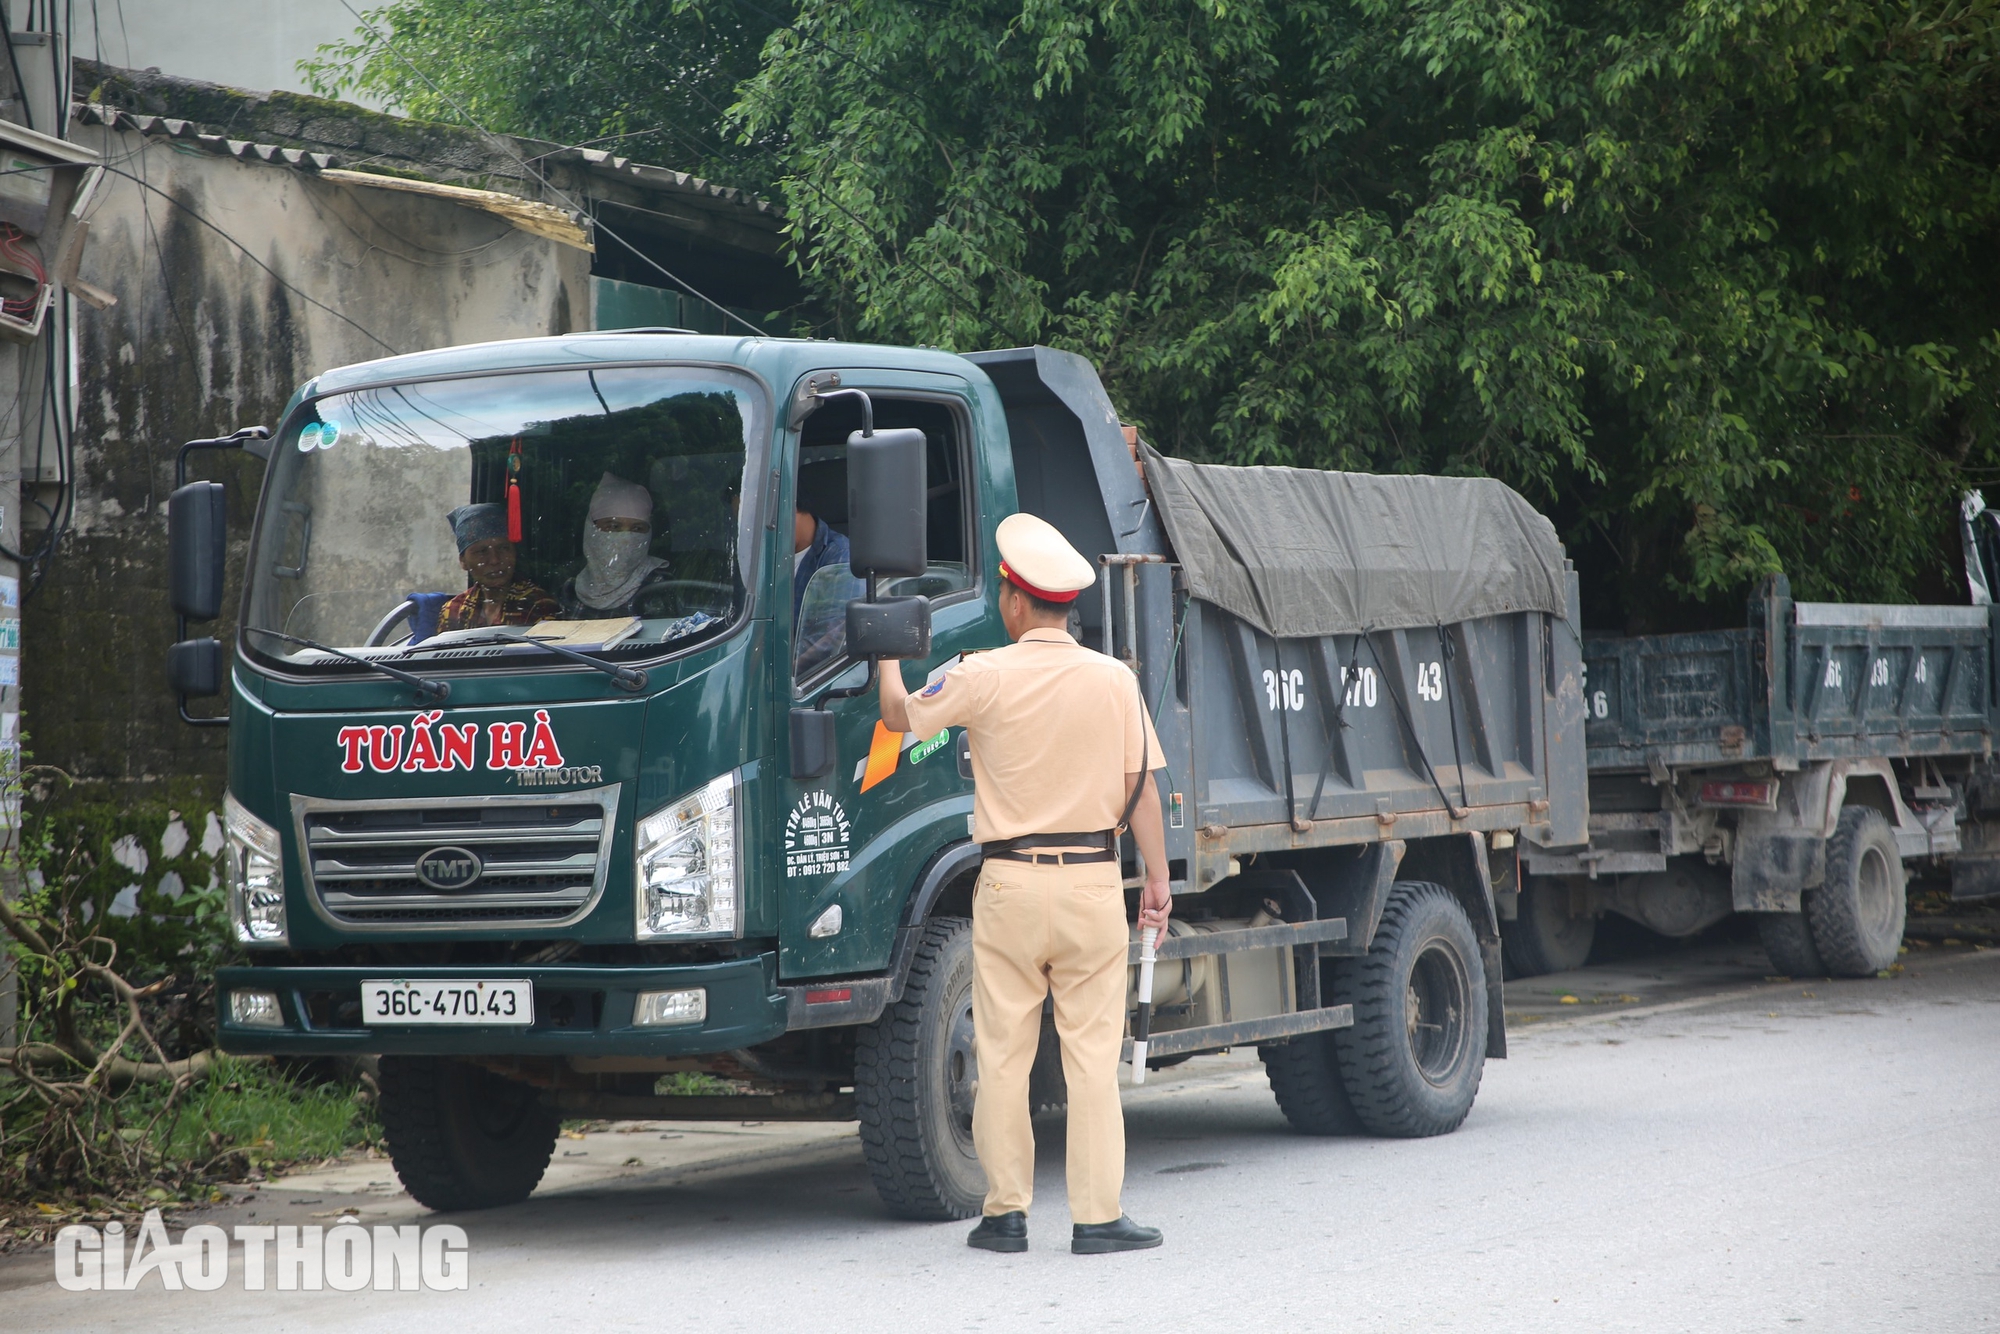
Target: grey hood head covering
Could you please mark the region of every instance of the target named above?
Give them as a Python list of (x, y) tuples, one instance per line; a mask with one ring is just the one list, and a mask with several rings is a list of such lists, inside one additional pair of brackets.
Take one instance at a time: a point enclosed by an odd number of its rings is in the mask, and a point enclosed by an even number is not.
[(613, 517), (650, 522), (654, 503), (650, 491), (640, 484), (622, 479), (607, 471), (602, 476), (592, 495), (587, 512), (587, 520), (592, 523), (602, 518)]
[(1275, 467), (1225, 467), (1171, 459), (1144, 445), (1144, 467), (1150, 490), (1192, 594), (1281, 639), (1436, 626), (1532, 609), (1563, 616), (1567, 609), (1564, 551), (1550, 521), (1498, 479), (1351, 473)]
[(461, 555), (474, 543), (492, 538), (506, 538), (508, 534), (506, 508), (497, 502), (462, 505), (447, 514), (446, 519), (453, 531), (458, 550)]

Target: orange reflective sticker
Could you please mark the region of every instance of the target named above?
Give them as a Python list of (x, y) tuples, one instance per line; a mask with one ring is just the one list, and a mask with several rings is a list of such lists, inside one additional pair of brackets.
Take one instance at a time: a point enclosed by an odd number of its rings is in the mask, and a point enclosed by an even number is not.
[(904, 734), (889, 729), (879, 718), (876, 723), (866, 764), (859, 791), (865, 793), (895, 773), (901, 751)]

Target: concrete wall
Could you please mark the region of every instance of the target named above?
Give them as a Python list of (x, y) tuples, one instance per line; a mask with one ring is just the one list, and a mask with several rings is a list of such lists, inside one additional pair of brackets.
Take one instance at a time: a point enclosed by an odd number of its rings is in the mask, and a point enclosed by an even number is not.
[[(82, 275), (120, 296), (110, 311), (78, 310), (77, 481), (74, 521), (45, 583), (24, 610), (24, 719), (37, 762), (57, 764), (80, 778), (143, 787), (174, 777), (207, 779), (219, 793), (227, 731), (181, 725), (163, 682), (163, 657), (174, 631), (165, 580), (165, 513), (178, 443), (255, 423), (274, 426), (294, 387), (320, 370), (398, 352), (590, 327), (589, 255), (525, 233), (490, 215), (421, 196), (328, 182), (289, 167), (242, 160), (92, 125), (74, 135), (129, 175), (108, 175), (96, 201)], [(239, 590), (241, 551), (263, 469), (255, 459), (207, 455), (194, 472), (229, 482), (235, 558), (220, 635), (227, 641)]]

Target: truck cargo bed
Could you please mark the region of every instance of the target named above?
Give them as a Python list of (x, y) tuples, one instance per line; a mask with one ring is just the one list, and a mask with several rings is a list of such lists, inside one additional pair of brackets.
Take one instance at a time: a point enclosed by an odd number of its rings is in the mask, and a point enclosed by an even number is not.
[(1587, 636), (1584, 641), (1587, 763), (1593, 774), (1767, 760), (1783, 771), (1817, 760), (1990, 753), (1996, 703), (1993, 675), (1995, 624), (1991, 607), (1886, 605), (1794, 602), (1781, 576), (1753, 606), (1753, 625), (1744, 629), (1637, 637)]

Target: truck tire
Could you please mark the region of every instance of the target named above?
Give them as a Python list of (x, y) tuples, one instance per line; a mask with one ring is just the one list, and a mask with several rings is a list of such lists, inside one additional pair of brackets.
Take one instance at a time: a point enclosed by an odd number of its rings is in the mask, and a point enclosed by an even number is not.
[[(1781, 976), (1797, 978), (1828, 976), (1828, 971), (1814, 943), (1806, 912), (1755, 914), (1761, 941), (1775, 972)], [(1804, 891), (1803, 899), (1809, 901), (1815, 891)]]
[(1310, 1135), (1327, 1136), (1360, 1134), (1364, 1128), (1356, 1115), (1339, 1072), (1332, 1031), (1302, 1035), (1287, 1042), (1263, 1045), (1258, 1050), (1280, 1110), (1294, 1130)]
[(1825, 881), (1806, 898), (1805, 911), (1818, 952), (1834, 976), (1868, 977), (1894, 963), (1901, 945), (1907, 910), (1904, 869), (1891, 827), (1880, 811), (1856, 805), (1842, 810), (1834, 835), (1827, 841)]
[(980, 1211), (987, 1185), (973, 1148), (971, 1121), (977, 1066), (973, 1043), (971, 922), (963, 917), (941, 917), (927, 922), (901, 998), (857, 1035), (855, 1090), (865, 1160), (880, 1197), (893, 1215), (934, 1222), (972, 1217)]
[(560, 1128), (560, 1114), (540, 1104), (538, 1090), (464, 1062), (439, 1057), (383, 1056), (380, 1062), (379, 1114), (393, 1167), (410, 1196), (429, 1209), (446, 1212), (490, 1208), (528, 1198), (548, 1167)]
[(1579, 968), (1586, 962), (1594, 941), (1597, 925), (1595, 917), (1572, 917), (1568, 910), (1569, 889), (1563, 884), (1543, 878), (1527, 878), (1520, 893), (1517, 920), (1501, 923), (1503, 952), (1507, 963), (1518, 977), (1532, 977)]
[(1353, 1005), (1354, 1025), (1333, 1032), (1335, 1060), (1353, 1110), (1364, 1128), (1379, 1136), (1420, 1137), (1451, 1133), (1465, 1120), (1475, 1099), (1483, 1071), (1488, 1027), (1487, 996), (1479, 943), (1464, 909), (1447, 888), (1427, 882), (1395, 883), (1367, 955), (1337, 961), (1332, 969), (1334, 1003)]

